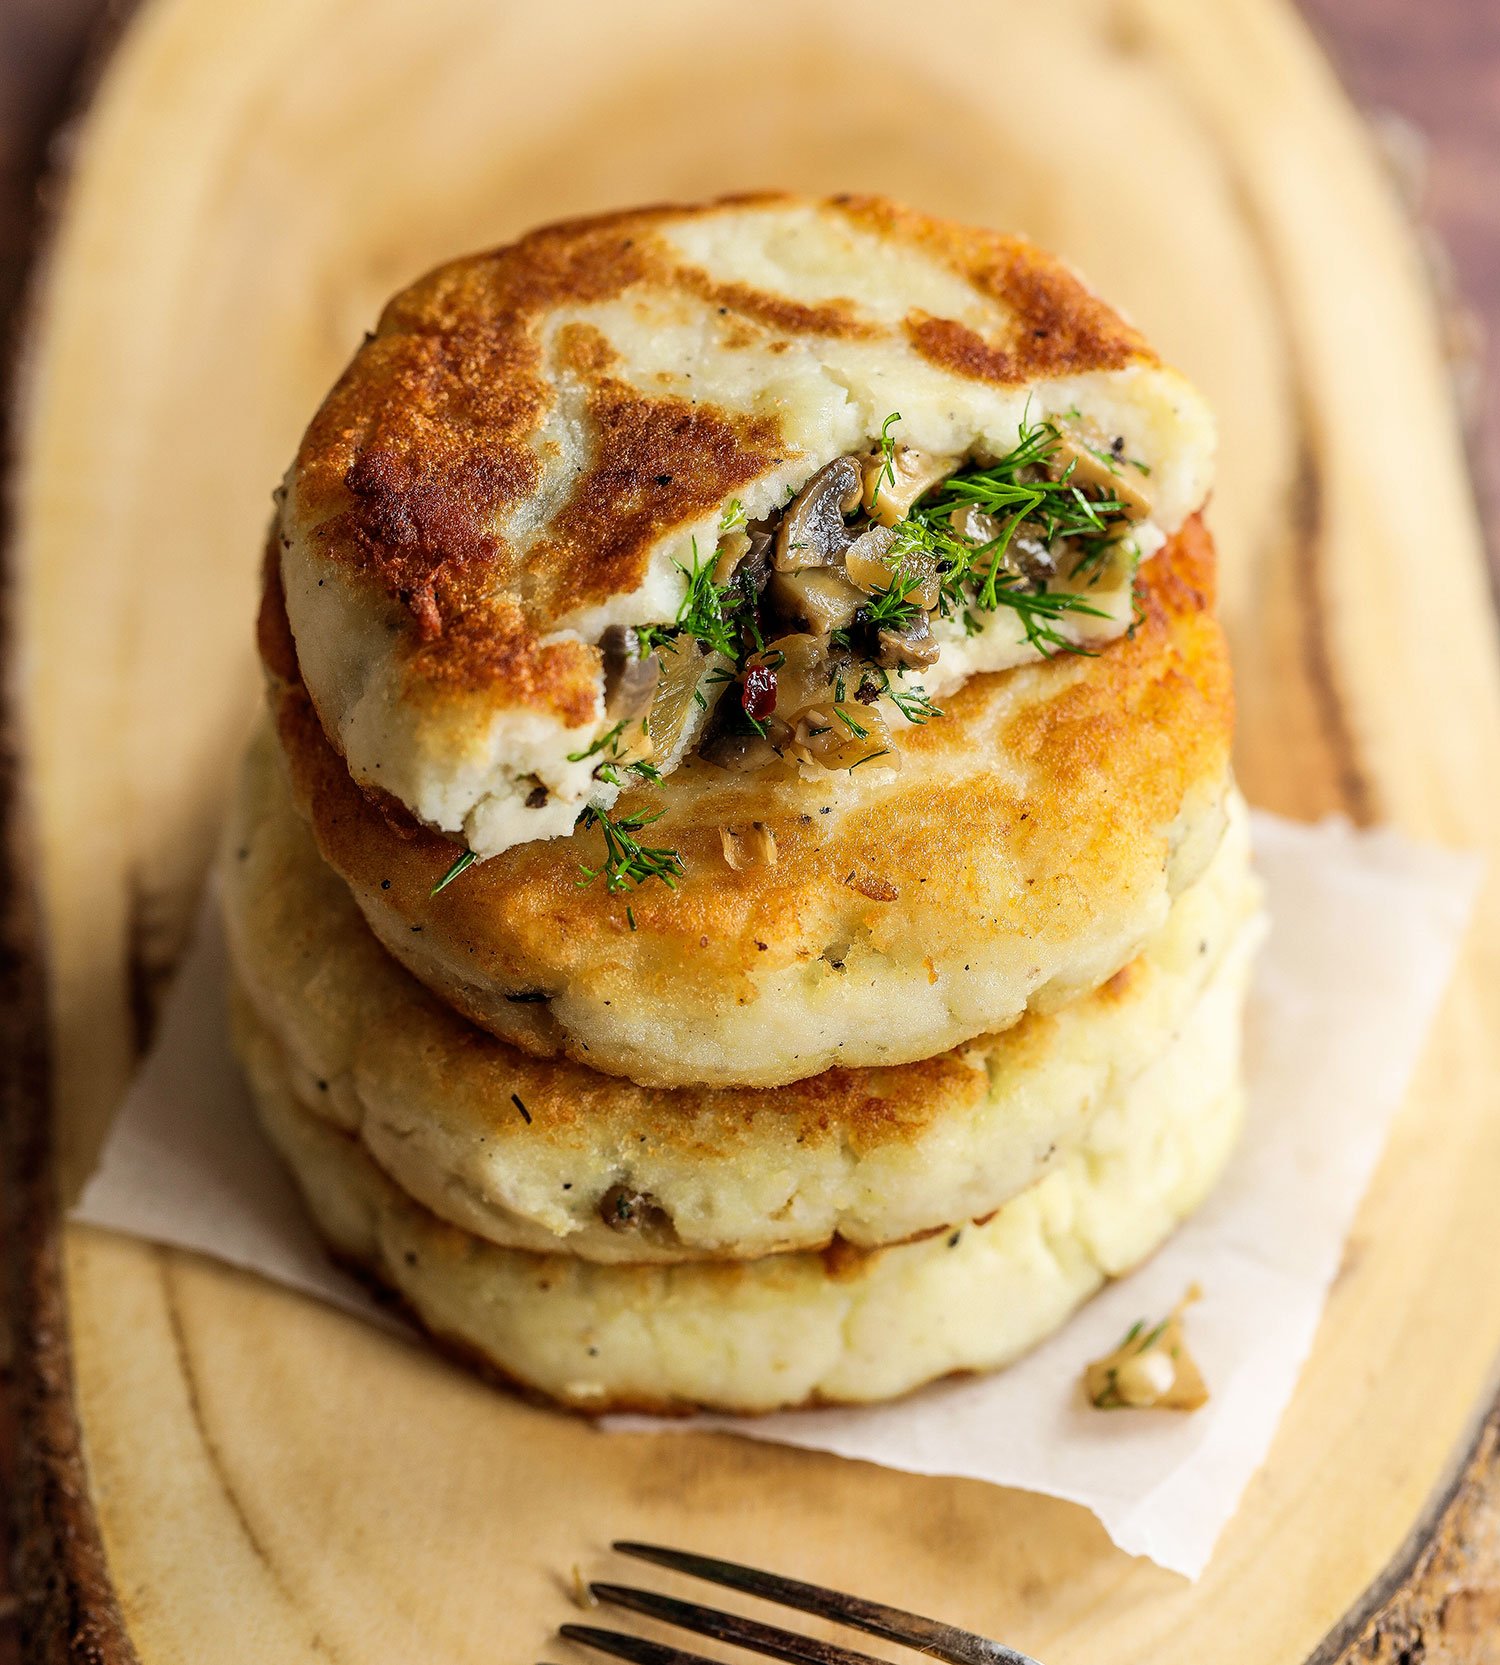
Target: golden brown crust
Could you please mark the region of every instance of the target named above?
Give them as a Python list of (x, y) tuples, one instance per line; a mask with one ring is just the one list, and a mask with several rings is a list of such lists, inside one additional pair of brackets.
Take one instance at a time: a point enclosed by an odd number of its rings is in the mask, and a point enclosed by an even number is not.
[(612, 373), (608, 342), (564, 341), (560, 361), (586, 388), (587, 408), (607, 440), (535, 547), (522, 554), (498, 529), (505, 516), (537, 491), (542, 473), (535, 442), (557, 396), (555, 368), (544, 362), (542, 325), (561, 308), (631, 297), (691, 296), (746, 329), (781, 337), (875, 338), (903, 333), (928, 361), (966, 377), (1013, 386), (1034, 377), (1157, 362), (1140, 338), (1061, 265), (1023, 241), (921, 215), (877, 198), (840, 197), (818, 206), (876, 235), (919, 248), (1009, 311), (1006, 328), (991, 339), (958, 321), (915, 312), (900, 327), (866, 317), (851, 299), (807, 303), (744, 283), (719, 281), (676, 256), (658, 232), (662, 224), (796, 200), (767, 194), (693, 207), (655, 207), (576, 220), (538, 230), (507, 247), (443, 265), (396, 297), (327, 398), (301, 443), (291, 482), (296, 527), (323, 560), (362, 579), (406, 616), (406, 688), (413, 699), (487, 689), (499, 702), (547, 711), (574, 728), (593, 715), (599, 656), (587, 643), (544, 641), (557, 618), (640, 587), (661, 537), (696, 520), (782, 460), (778, 422), (674, 394), (647, 395)]
[[(526, 1002), (572, 989), (604, 1001), (656, 995), (682, 1004), (750, 1002), (766, 969), (809, 964), (836, 943), (862, 940), (884, 954), (914, 940), (944, 966), (967, 958), (967, 942), (1003, 936), (1033, 944), (1065, 945), (1095, 929), (1099, 913), (1161, 878), (1169, 828), (1193, 794), (1217, 794), (1227, 774), (1233, 704), (1225, 645), (1213, 611), (1213, 543), (1196, 518), (1142, 572), (1139, 627), (1092, 658), (1066, 658), (973, 679), (946, 702), (946, 715), (905, 737), (906, 766), (890, 785), (864, 789), (854, 814), (802, 786), (788, 792), (693, 762), (664, 785), (621, 802), (665, 808), (652, 834), (681, 851), (687, 874), (674, 892), (654, 883), (621, 898), (579, 883), (580, 864), (599, 865), (598, 832), (519, 846), (473, 868), (434, 897), (430, 892), (456, 855), (454, 844), (361, 792), (326, 739), (302, 687), (283, 684), (273, 703), (297, 798), (328, 861), (391, 935), (413, 934), (463, 975), (433, 983), (467, 1015), (521, 1046), (610, 1068), (575, 1035), (534, 1019), (548, 1007)], [(775, 867), (727, 868), (718, 829), (754, 820), (772, 829), (779, 856)], [(465, 985), (492, 991), (502, 1015), (466, 998)], [(401, 954), (420, 976), (435, 974)]]

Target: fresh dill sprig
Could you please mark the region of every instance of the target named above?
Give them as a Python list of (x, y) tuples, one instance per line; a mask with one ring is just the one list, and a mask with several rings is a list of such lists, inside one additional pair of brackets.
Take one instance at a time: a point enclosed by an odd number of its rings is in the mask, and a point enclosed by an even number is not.
[(861, 610), (865, 622), (876, 628), (901, 628), (914, 621), (918, 614), (925, 611), (918, 603), (910, 599), (913, 592), (924, 582), (921, 572), (906, 570), (899, 566), (893, 570), (893, 580), (885, 589), (875, 592)]
[(893, 424), (901, 419), (901, 413), (897, 411), (888, 415), (882, 425), (879, 442), (879, 450), (883, 460), (871, 498), (870, 508), (873, 513), (878, 504), (881, 488), (887, 484), (894, 486), (896, 482), (895, 457), (897, 443), (890, 431)]
[(478, 858), (474, 850), (466, 849), (455, 859), (446, 872), (434, 885), (429, 893), (429, 897), (435, 897), (471, 866)]
[(658, 784), (663, 778), (659, 769), (649, 762), (638, 761), (617, 767), (614, 763), (601, 764), (594, 772), (594, 778), (625, 791), (634, 783), (622, 778), (619, 769), (635, 773), (640, 779)]
[(718, 584), (713, 577), (714, 561), (701, 562), (695, 538), (692, 543), (692, 568), (676, 564), (688, 581), (688, 588), (679, 609), (673, 633), (691, 636), (711, 651), (719, 653), (738, 666), (743, 657), (744, 642), (748, 637), (755, 651), (764, 646), (755, 615), (756, 596), (733, 578), (726, 584)]
[(944, 713), (929, 698), (921, 684), (911, 688), (899, 688), (889, 685), (886, 691), (892, 702), (910, 724), (918, 726), (933, 718), (941, 717)]
[[(1124, 513), (1124, 504), (1115, 496), (1090, 497), (1073, 481), (1074, 462), (1054, 477), (1045, 470), (1064, 437), (1052, 422), (1033, 422), (1023, 414), (1016, 447), (989, 467), (962, 470), (916, 506), (898, 528), (893, 553), (901, 560), (921, 551), (936, 563), (941, 577), (940, 609), (944, 617), (961, 617), (968, 635), (980, 628), (971, 611), (992, 612), (1004, 606), (1019, 615), (1029, 645), (1046, 657), (1057, 651), (1084, 652), (1056, 627), (1067, 615), (1109, 616), (1087, 597), (1075, 592), (1051, 591), (1006, 564), (1010, 549), (1022, 526), (1034, 529), (1039, 542), (1048, 547), (1060, 539), (1078, 539), (1085, 548), (1075, 576), (1100, 563)], [(956, 510), (970, 506), (999, 526), (996, 535), (981, 545), (959, 537), (950, 523)]]
[(581, 813), (577, 825), (580, 830), (599, 825), (604, 837), (605, 861), (601, 867), (592, 869), (580, 862), (579, 888), (586, 887), (602, 876), (608, 890), (612, 895), (657, 878), (672, 890), (686, 869), (675, 849), (643, 845), (635, 835), (659, 819), (664, 811), (648, 814), (637, 812), (615, 819), (591, 804)]
[(1109, 618), (1108, 612), (1096, 606), (1085, 596), (1067, 592), (1029, 591), (1020, 587), (1004, 586), (996, 592), (996, 604), (1012, 608), (1019, 617), (1029, 644), (1045, 657), (1059, 651), (1092, 657), (1092, 651), (1076, 644), (1057, 630), (1056, 624), (1070, 614), (1083, 614), (1100, 618)]

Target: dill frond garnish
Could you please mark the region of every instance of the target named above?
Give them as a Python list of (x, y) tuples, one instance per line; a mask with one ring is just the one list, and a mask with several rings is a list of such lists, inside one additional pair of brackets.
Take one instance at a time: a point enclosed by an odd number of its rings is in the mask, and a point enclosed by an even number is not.
[(643, 845), (635, 835), (662, 817), (664, 810), (649, 814), (637, 812), (615, 819), (591, 804), (581, 814), (576, 826), (581, 830), (597, 825), (602, 829), (605, 847), (605, 862), (600, 868), (592, 868), (580, 863), (579, 888), (586, 887), (600, 877), (605, 877), (607, 890), (613, 895), (657, 878), (672, 890), (685, 870), (678, 853), (673, 849)]
[[(1087, 652), (1066, 638), (1056, 626), (1069, 614), (1109, 615), (1077, 591), (1052, 591), (1006, 563), (1023, 525), (1046, 549), (1063, 540), (1077, 540), (1084, 548), (1075, 576), (1102, 562), (1125, 514), (1125, 505), (1116, 495), (1088, 496), (1072, 478), (1077, 464), (1071, 462), (1054, 477), (1046, 470), (1064, 438), (1052, 422), (1033, 422), (1023, 414), (1015, 447), (992, 465), (961, 470), (919, 502), (897, 527), (893, 555), (898, 560), (919, 552), (936, 562), (941, 578), (941, 615), (961, 618), (969, 635), (981, 628), (972, 613), (1008, 608), (1019, 616), (1029, 645), (1047, 657), (1056, 651)], [(978, 545), (959, 536), (951, 524), (956, 511), (970, 507), (999, 527), (994, 537)]]
[(729, 501), (721, 516), (719, 529), (721, 534), (741, 529), (747, 525), (747, 516), (742, 502), (735, 497)]
[(445, 873), (434, 885), (429, 893), (429, 897), (434, 897), (454, 881), (478, 859), (475, 851), (466, 849), (458, 856)]

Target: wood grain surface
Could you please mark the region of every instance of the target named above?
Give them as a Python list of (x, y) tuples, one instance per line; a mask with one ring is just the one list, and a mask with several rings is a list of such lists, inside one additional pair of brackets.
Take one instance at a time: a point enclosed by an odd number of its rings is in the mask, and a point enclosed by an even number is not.
[[(1366, 818), (1394, 816), (1415, 830), (1460, 837), (1464, 816), (1454, 817), (1449, 800), (1456, 777), (1442, 760), (1410, 782), (1393, 778), (1394, 756), (1408, 763), (1418, 747), (1417, 727), (1360, 685), (1351, 698), (1346, 679), (1362, 679), (1366, 669), (1346, 643), (1275, 638), (1243, 626), (1240, 633), (1249, 691), (1245, 770), (1260, 800), (1305, 814), (1340, 805)], [(1484, 211), (1498, 173), (1495, 84), (1500, 75), (1500, 43), (1475, 20), (1490, 10), (1461, 4), (1424, 8), (1420, 30), (1410, 9), (1389, 4), (1341, 5), (1319, 0), (1313, 8), (1360, 92), (1376, 102), (1402, 108), (1427, 132), (1431, 141), (1429, 206), (1460, 263), (1469, 294), (1493, 311), (1500, 336), (1500, 252)], [(202, 1381), (213, 1400), (198, 1408), (210, 1422), (219, 1416), (225, 1442), (213, 1451), (213, 1462), (231, 1467), (248, 1459), (231, 1436), (237, 1419), (261, 1414), (253, 1398), (236, 1398), (230, 1383), (255, 1376), (245, 1348), (280, 1347), (284, 1383), (298, 1380), (295, 1352), (301, 1338), (308, 1359), (336, 1360), (351, 1382), (385, 1367), (384, 1343), (359, 1332), (339, 1336), (334, 1353), (328, 1353), (330, 1315), (294, 1308), (290, 1317), (285, 1299), (180, 1257), (153, 1256), (135, 1246), (86, 1241), (75, 1253), (74, 1275), (84, 1292), (109, 1286), (133, 1291), (134, 1309), (120, 1321), (142, 1325), (143, 1345), (155, 1345), (153, 1325), (162, 1321), (161, 1344), (193, 1360), (186, 1379)], [(1500, 1486), (1496, 1478), (1494, 1426), (1483, 1435), (1470, 1464), (1451, 1486), (1435, 1525), (1429, 1521), (1407, 1545), (1387, 1544), (1384, 1553), (1395, 1552), (1386, 1581), (1370, 1612), (1356, 1611), (1337, 1626), (1317, 1654), (1320, 1659), (1489, 1659), (1500, 1623)], [(0, 252), (4, 258), (2, 300), (13, 306), (24, 251), (32, 247), (38, 220), (29, 194), (40, 156), (38, 137), (59, 108), (59, 90), (79, 61), (80, 30), (97, 6), (54, 4), (13, 6), (0, 19), (14, 46), (5, 56), (7, 193), (0, 207)], [(1085, 1529), (1061, 1521), (1062, 1507), (1037, 1504), (1005, 1523), (998, 1522), (985, 1501), (957, 1487), (941, 1508), (946, 1527), (932, 1554), (965, 1544), (965, 1534), (992, 1533), (994, 1542), (983, 1558), (1001, 1586), (1010, 1575), (999, 1563), (1002, 1553), (1025, 1558), (1026, 1533), (1039, 1524), (1057, 1527), (1067, 1551), (1059, 1550), (1053, 1562), (1028, 1563), (1038, 1590), (1048, 1589), (1068, 1569), (1088, 1582), (1090, 1604), (1106, 1609), (1114, 1605), (1170, 1612), (1173, 1598), (1169, 1587), (1117, 1578), (1111, 1558)], [(37, 1103), (39, 1059), (34, 1049), (42, 1028), (34, 983), (26, 974), (36, 952), (26, 879), (32, 868), (12, 842), (3, 877), (7, 888), (0, 900), (0, 924), (5, 930), (3, 974), (9, 1037), (33, 1043), (14, 1052), (7, 1086), (13, 1108)], [(735, 1485), (749, 1483), (746, 1471), (728, 1454), (716, 1470), (713, 1463), (652, 1462), (643, 1452), (640, 1464), (626, 1462), (616, 1481), (628, 1480), (645, 1494), (669, 1493), (674, 1485), (693, 1490), (708, 1532), (726, 1529), (734, 1514)], [(54, 1601), (47, 1613), (55, 1631), (53, 1652), (33, 1657), (124, 1657), (110, 1653), (104, 1592), (94, 1589), (91, 1600), (71, 1609)], [(935, 1495), (895, 1477), (874, 1480), (867, 1490), (841, 1476), (838, 1465), (821, 1468), (828, 1495), (827, 1531), (833, 1532), (841, 1509), (866, 1511), (876, 1503), (898, 1514), (920, 1495), (930, 1509)], [(178, 925), (168, 909), (166, 920), (135, 924), (148, 949), (135, 960), (142, 972), (136, 991), (134, 1045), (150, 1001), (152, 977), (170, 957)], [(467, 1385), (452, 1389), (424, 1363), (413, 1366), (411, 1414), (418, 1417), (429, 1396), (457, 1394), (462, 1414), (477, 1417), (476, 1427), (488, 1426), (487, 1402), (470, 1400)], [(1386, 1189), (1363, 1224), (1355, 1253), (1379, 1259), (1379, 1231), (1391, 1229), (1410, 1199)], [(1238, 1572), (1247, 1589), (1255, 1588), (1256, 1555), (1268, 1555), (1267, 1540), (1242, 1534), (1226, 1546), (1227, 1565), (1217, 1568), (1221, 1584)], [(1420, 1473), (1434, 1462), (1420, 1433), (1414, 1435), (1410, 1474), (1390, 1474), (1389, 1485), (1413, 1497), (1412, 1514), (1425, 1490)], [(1493, 419), (1495, 377), (1482, 381), (1472, 370), (1473, 343), (1451, 313), (1447, 343), (1455, 348), (1472, 386), (1488, 391)], [(201, 858), (202, 830), (190, 818), (180, 845), (164, 859), (180, 876)], [(510, 1427), (542, 1450), (549, 1448), (549, 1425), (534, 1413), (517, 1411)], [(1255, 527), (1248, 484), (1240, 502), (1225, 505), (1242, 546), (1251, 544)], [(757, 1484), (774, 1485), (778, 1476), (790, 1486), (795, 1458), (757, 1455)], [(1326, 533), (1326, 518), (1340, 509), (1309, 498), (1305, 490), (1288, 498), (1314, 520), (1308, 535)], [(65, 1460), (70, 1436), (65, 1423), (35, 1415), (31, 1424), (56, 1444), (47, 1455)], [(107, 1348), (112, 1336), (100, 1310), (85, 1303), (85, 1347)], [(1298, 667), (1291, 693), (1279, 704), (1273, 667), (1290, 650)], [(88, 1522), (81, 1517), (66, 1523), (78, 1529), (69, 1548), (85, 1575), (89, 1568)], [(1435, 1389), (1434, 1423), (1457, 1428), (1462, 1423), (1461, 1409)], [(860, 1556), (836, 1556), (821, 1570), (833, 1578), (842, 1567), (846, 1582), (858, 1583)], [(1258, 1483), (1256, 1508), (1267, 1506), (1266, 1490), (1286, 1485), (1295, 1497), (1286, 1466), (1273, 1464), (1271, 1480)], [(1368, 1273), (1351, 1271), (1341, 1302), (1358, 1313)], [(942, 1589), (941, 1567), (935, 1560), (929, 1572), (922, 1564), (913, 1568), (914, 1588)], [(1389, 621), (1371, 619), (1374, 638), (1403, 664), (1404, 646), (1385, 635)], [(1337, 491), (1339, 459), (1329, 454), (1327, 435), (1318, 436), (1327, 485)], [(262, 1533), (266, 1523), (241, 1521), (225, 1538), (225, 1556), (233, 1558), (236, 1532)], [(1312, 1429), (1293, 1426), (1281, 1444), (1311, 1450)], [(1383, 1558), (1373, 1504), (1367, 1557), (1377, 1567)], [(1369, 1343), (1378, 1309), (1364, 1328), (1352, 1321), (1347, 1346)], [(14, 806), (15, 759), (7, 755), (0, 783)], [(372, 293), (388, 280), (380, 261), (364, 278)], [(1500, 481), (1492, 427), (1484, 470)], [(105, 1461), (109, 1426), (102, 1420), (92, 1425), (102, 1443), (95, 1456)], [(60, 1631), (85, 1630), (92, 1624), (103, 1626), (91, 1641), (80, 1634), (75, 1646)], [(53, 1500), (56, 1522), (80, 1499), (60, 1495)], [(384, 251), (387, 261), (399, 265), (406, 252), (399, 240)], [(1154, 1634), (1149, 1624), (1128, 1634), (1131, 1648)], [(1228, 1655), (1200, 1636), (1200, 1658)], [(1064, 1632), (1058, 1657), (1082, 1657)], [(1395, 141), (1410, 174), (1413, 146)], [(302, 1657), (290, 1644), (284, 1653), (273, 1649), (260, 1657)], [(26, 830), (12, 814), (6, 821), (13, 839)], [(1476, 756), (1493, 749), (1493, 737), (1480, 736)], [(48, 1471), (55, 1481), (69, 1472), (61, 1460)], [(1236, 1608), (1221, 1595), (1220, 1615), (1232, 1616)], [(12, 1129), (29, 1125), (24, 1113), (10, 1116)], [(322, 1436), (334, 1441), (348, 1431), (325, 1427)], [(1333, 550), (1334, 571), (1343, 571), (1344, 556)], [(1322, 1347), (1315, 1369), (1331, 1370)], [(1462, 1053), (1462, 1040), (1449, 1037), (1443, 1044)], [(147, 1281), (139, 1280), (143, 1256), (150, 1262)], [(1455, 1382), (1473, 1367), (1453, 1365)], [(1411, 1129), (1397, 1154), (1410, 1154)], [(1301, 326), (1316, 330), (1326, 325), (1303, 318)], [(1287, 618), (1284, 600), (1276, 604), (1278, 620)], [(1266, 316), (1274, 320), (1278, 304), (1273, 296)], [(54, 1311), (43, 1316), (54, 1326), (62, 1316)], [(1272, 583), (1290, 581), (1293, 569), (1288, 569)], [(435, 217), (431, 234), (440, 237), (443, 229)], [(1420, 1331), (1430, 1343), (1442, 1331)], [(1150, 292), (1146, 278), (1138, 277), (1143, 296)], [(66, 1399), (66, 1382), (51, 1384)], [(1483, 693), (1476, 710), (1489, 714)], [(31, 1391), (42, 1391), (48, 1384), (32, 1381)], [(614, 1493), (611, 1485), (601, 1488), (601, 1498)], [(1098, 257), (1084, 262), (1098, 271)], [(1087, 232), (1074, 232), (1086, 244)]]

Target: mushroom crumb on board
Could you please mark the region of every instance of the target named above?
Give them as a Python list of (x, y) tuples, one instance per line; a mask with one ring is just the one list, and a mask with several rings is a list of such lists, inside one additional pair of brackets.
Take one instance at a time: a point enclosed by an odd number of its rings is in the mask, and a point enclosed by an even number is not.
[(1168, 1316), (1153, 1327), (1138, 1319), (1115, 1349), (1086, 1366), (1083, 1385), (1090, 1403), (1097, 1409), (1154, 1408), (1190, 1411), (1200, 1408), (1210, 1398), (1206, 1384), (1185, 1344), (1182, 1319), (1185, 1309), (1201, 1296), (1201, 1289), (1194, 1283)]

